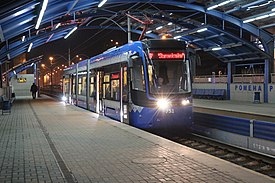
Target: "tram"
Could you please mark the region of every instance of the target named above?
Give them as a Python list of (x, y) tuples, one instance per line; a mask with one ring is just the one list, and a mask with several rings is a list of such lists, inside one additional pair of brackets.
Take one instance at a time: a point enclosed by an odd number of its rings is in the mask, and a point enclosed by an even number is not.
[(63, 93), (68, 102), (91, 111), (131, 125), (143, 129), (183, 129), (191, 125), (192, 121), (192, 106), (190, 66), (185, 42), (172, 39), (165, 40), (146, 40), (133, 42), (123, 46), (109, 50), (101, 54), (73, 65), (64, 70)]

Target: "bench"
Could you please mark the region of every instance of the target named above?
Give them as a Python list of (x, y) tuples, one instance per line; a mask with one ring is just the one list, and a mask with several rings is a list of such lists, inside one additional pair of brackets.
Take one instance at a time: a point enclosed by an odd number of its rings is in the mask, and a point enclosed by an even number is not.
[(2, 111), (2, 115), (6, 113), (9, 113), (10, 115), (11, 111), (11, 107), (12, 103), (11, 100), (10, 100), (5, 96), (0, 96), (0, 104)]

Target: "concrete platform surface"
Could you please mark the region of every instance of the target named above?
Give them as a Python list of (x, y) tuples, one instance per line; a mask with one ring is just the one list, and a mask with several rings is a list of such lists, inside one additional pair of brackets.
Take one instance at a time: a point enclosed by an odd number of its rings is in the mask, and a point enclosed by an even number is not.
[(12, 114), (0, 115), (0, 182), (74, 182), (115, 183), (119, 182), (128, 183), (179, 182), (210, 182), (208, 183), (220, 182), (224, 183), (231, 182), (275, 182), (275, 180), (268, 177), (206, 154), (132, 127), (95, 114), (77, 107), (59, 102), (49, 99), (44, 98), (33, 100), (16, 100), (12, 109)]

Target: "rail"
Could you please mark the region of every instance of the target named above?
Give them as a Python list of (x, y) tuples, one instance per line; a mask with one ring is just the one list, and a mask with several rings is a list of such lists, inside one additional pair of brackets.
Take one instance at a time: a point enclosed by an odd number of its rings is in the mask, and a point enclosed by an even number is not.
[(203, 76), (194, 76), (193, 78), (193, 82), (196, 83), (227, 83), (227, 75), (205, 75)]
[(233, 77), (233, 83), (264, 83), (264, 74), (234, 74)]

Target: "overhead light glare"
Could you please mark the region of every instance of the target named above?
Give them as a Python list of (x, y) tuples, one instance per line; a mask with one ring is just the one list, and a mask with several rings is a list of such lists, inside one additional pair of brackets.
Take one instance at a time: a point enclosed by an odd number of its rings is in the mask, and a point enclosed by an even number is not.
[(211, 49), (213, 51), (217, 51), (223, 49), (220, 47), (215, 47)]
[(16, 75), (17, 74), (16, 71), (14, 71), (12, 72)]
[(198, 33), (203, 32), (209, 29), (206, 28), (203, 28), (196, 31)]
[(178, 39), (182, 37), (183, 36), (175, 36), (174, 39)]
[(48, 0), (44, 0), (42, 6), (41, 11), (40, 11), (38, 19), (36, 24), (35, 29), (38, 29), (42, 20), (43, 16), (47, 6), (48, 2)]
[(35, 64), (33, 63), (30, 65), (33, 66)]
[(243, 23), (247, 23), (257, 20), (254, 18), (250, 19), (248, 19), (243, 21)]
[(263, 19), (269, 17), (269, 14), (265, 15), (263, 15), (255, 18), (255, 20), (258, 20)]
[(99, 8), (103, 6), (107, 1), (108, 0), (102, 0), (98, 5)]
[(25, 40), (25, 36), (22, 36), (22, 42), (26, 41)]
[(169, 26), (173, 24), (174, 23), (170, 22), (166, 25), (170, 25)]
[(270, 11), (275, 11), (275, 8), (274, 8)]
[(27, 52), (30, 52), (31, 48), (32, 50), (33, 43), (30, 43), (30, 44), (28, 48)]
[(155, 29), (158, 30), (159, 30), (163, 28), (163, 26), (160, 26)]
[(67, 39), (77, 28), (77, 26), (73, 28), (64, 38), (65, 39)]
[(58, 23), (55, 28), (56, 29), (60, 27), (61, 25), (61, 23)]
[(11, 58), (9, 52), (7, 55), (8, 60), (12, 59)]
[(152, 30), (150, 30), (145, 33), (147, 34), (152, 33)]
[(236, 0), (227, 0), (225, 1), (220, 3), (209, 7), (208, 6), (207, 10), (211, 10), (221, 6), (223, 6), (227, 4), (235, 1)]
[[(275, 16), (275, 13), (268, 13), (270, 14), (261, 15), (257, 17), (251, 18), (243, 21), (243, 23), (247, 23), (257, 20), (259, 20), (270, 17)], [(274, 10), (272, 8), (272, 12), (275, 11), (275, 7)]]

